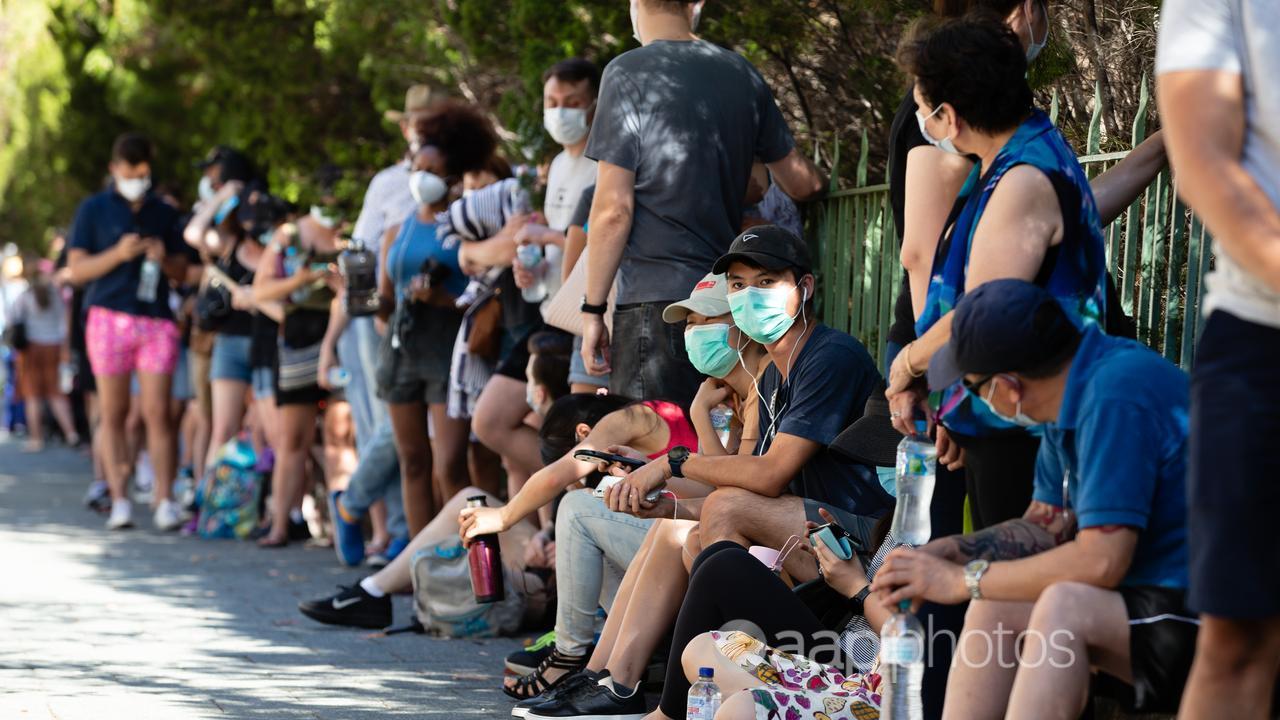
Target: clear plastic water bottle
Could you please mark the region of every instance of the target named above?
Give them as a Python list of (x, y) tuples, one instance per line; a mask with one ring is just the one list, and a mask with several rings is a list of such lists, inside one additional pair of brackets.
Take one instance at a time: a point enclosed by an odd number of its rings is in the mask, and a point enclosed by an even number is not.
[(721, 693), (714, 681), (714, 668), (702, 667), (699, 670), (699, 680), (693, 684), (688, 694), (686, 718), (690, 720), (712, 720), (718, 711), (721, 704)]
[(903, 437), (897, 449), (896, 478), (896, 506), (891, 529), (893, 536), (908, 545), (917, 546), (927, 543), (931, 536), (930, 504), (936, 477), (936, 447), (922, 433)]
[(338, 260), (339, 271), (344, 280), (345, 290), (345, 309), (349, 316), (354, 317), (374, 315), (379, 308), (380, 300), (377, 290), (377, 256), (362, 241), (354, 240), (350, 246), (339, 255)]
[(138, 300), (149, 303), (153, 302), (157, 299), (161, 270), (159, 263), (154, 260), (147, 258), (143, 263), (141, 267), (138, 287), (136, 296)]
[(533, 243), (526, 243), (517, 247), (517, 260), (522, 267), (535, 275), (535, 283), (529, 287), (522, 289), (522, 297), (526, 302), (539, 303), (545, 299), (548, 293), (546, 281), (546, 265), (541, 247)]
[(901, 601), (898, 609), (883, 626), (881, 633), (880, 658), (880, 673), (886, 685), (882, 692), (881, 720), (923, 720), (921, 688), (924, 665), (925, 636), (920, 622), (909, 610), (911, 601)]
[(350, 371), (342, 367), (336, 366), (330, 368), (327, 374), (327, 380), (330, 387), (339, 389), (347, 387), (352, 379)]
[(727, 448), (729, 443), (731, 422), (734, 415), (732, 409), (722, 405), (714, 407), (710, 411), (710, 421), (722, 445)]
[(76, 368), (71, 362), (61, 362), (58, 369), (59, 389), (62, 394), (69, 394), (73, 392), (77, 373)]

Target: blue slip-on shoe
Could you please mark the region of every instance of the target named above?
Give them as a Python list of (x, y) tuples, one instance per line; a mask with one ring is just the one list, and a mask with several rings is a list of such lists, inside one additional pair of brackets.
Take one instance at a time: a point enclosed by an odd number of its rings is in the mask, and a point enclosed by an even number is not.
[(357, 523), (348, 522), (343, 516), (339, 508), (342, 491), (334, 491), (329, 494), (329, 511), (334, 530), (334, 548), (339, 562), (348, 567), (358, 567), (364, 559), (365, 553), (365, 544), (362, 527)]

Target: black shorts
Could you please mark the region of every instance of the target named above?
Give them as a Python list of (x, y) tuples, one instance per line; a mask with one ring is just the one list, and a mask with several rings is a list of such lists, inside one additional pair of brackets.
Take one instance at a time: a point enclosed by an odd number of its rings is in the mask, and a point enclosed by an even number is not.
[(526, 369), (530, 356), (528, 349), (528, 341), (531, 336), (546, 327), (540, 323), (531, 328), (514, 335), (510, 346), (500, 360), (494, 374), (511, 378), (523, 383), (527, 381)]
[(1109, 675), (1099, 673), (1094, 687), (1097, 693), (1117, 700), (1130, 712), (1153, 713), (1175, 713), (1179, 705), (1195, 654), (1199, 622), (1197, 617), (1186, 608), (1185, 591), (1168, 588), (1144, 586), (1119, 588), (1129, 617), (1131, 669), (1134, 681), (1131, 685)]
[(1280, 457), (1271, 446), (1280, 434), (1280, 329), (1249, 323), (1221, 310), (1209, 316), (1198, 348), (1191, 384), (1191, 430), (1188, 466), (1190, 580), (1189, 605), (1199, 612), (1230, 619), (1257, 619), (1280, 615), (1280, 553), (1276, 552), (1275, 522), (1280, 510)]

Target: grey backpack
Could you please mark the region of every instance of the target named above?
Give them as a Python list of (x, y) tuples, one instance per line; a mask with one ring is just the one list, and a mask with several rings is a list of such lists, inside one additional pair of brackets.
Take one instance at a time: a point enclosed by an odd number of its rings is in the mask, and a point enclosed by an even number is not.
[(469, 637), (480, 638), (514, 634), (520, 629), (525, 609), (525, 598), (517, 589), (509, 570), (504, 569), (505, 599), (499, 602), (483, 604), (476, 603), (471, 583), (467, 552), (459, 540), (455, 539), (423, 548), (410, 557), (416, 615), (428, 633), (453, 638)]

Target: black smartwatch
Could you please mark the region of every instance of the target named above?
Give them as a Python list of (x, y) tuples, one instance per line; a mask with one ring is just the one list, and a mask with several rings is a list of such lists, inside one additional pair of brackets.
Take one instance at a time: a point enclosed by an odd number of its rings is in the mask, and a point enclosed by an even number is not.
[(608, 308), (607, 303), (597, 304), (590, 304), (585, 296), (581, 300), (580, 311), (585, 313), (604, 316), (602, 315), (606, 314)]
[(865, 601), (871, 592), (870, 582), (866, 586), (851, 598), (849, 600), (849, 606), (855, 615), (865, 615)]
[(676, 446), (667, 452), (667, 457), (671, 471), (672, 477), (679, 478), (684, 478), (681, 468), (690, 455), (690, 451), (687, 447), (681, 446)]

